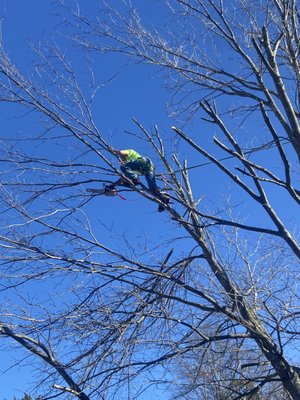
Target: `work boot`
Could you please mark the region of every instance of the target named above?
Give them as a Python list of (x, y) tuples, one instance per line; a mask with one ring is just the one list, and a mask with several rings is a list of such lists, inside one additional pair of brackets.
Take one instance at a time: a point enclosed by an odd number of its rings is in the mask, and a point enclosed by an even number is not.
[[(169, 198), (162, 196), (161, 195), (160, 199), (164, 204), (168, 205), (170, 201)], [(161, 204), (159, 204), (158, 208), (158, 212), (163, 212), (165, 209), (165, 207)]]
[(130, 183), (129, 181), (123, 181), (121, 184), (120, 182), (120, 186), (126, 187), (130, 188), (130, 187), (139, 185), (142, 182), (137, 178), (134, 178), (130, 179)]
[(132, 178), (134, 179), (131, 179), (132, 184), (135, 186), (142, 184), (141, 183), (140, 179), (136, 178)]

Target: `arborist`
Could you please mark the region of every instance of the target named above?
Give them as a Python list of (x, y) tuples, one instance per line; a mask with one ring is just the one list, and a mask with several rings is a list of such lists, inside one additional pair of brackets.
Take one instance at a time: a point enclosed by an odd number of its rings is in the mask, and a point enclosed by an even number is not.
[[(167, 205), (169, 202), (169, 198), (162, 194), (158, 187), (157, 187), (155, 175), (155, 167), (153, 163), (149, 157), (145, 157), (140, 155), (139, 153), (132, 149), (118, 150), (110, 148), (110, 152), (118, 157), (121, 163), (120, 168), (121, 171), (124, 175), (127, 178), (131, 181), (133, 186), (135, 186), (141, 183), (138, 177), (138, 175), (144, 176), (147, 182), (149, 189), (150, 193), (151, 193), (165, 204)], [(109, 190), (114, 190), (116, 186), (121, 185), (131, 187), (130, 183), (126, 181), (127, 180), (122, 177), (115, 182), (105, 187)], [(164, 211), (165, 208), (160, 204), (158, 208), (158, 212)]]

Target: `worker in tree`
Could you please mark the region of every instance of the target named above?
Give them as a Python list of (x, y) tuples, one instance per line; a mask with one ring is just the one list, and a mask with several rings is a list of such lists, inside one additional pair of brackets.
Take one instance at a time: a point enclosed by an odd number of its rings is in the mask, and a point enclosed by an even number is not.
[[(130, 180), (133, 186), (139, 185), (141, 183), (137, 175), (141, 175), (145, 176), (150, 192), (156, 197), (160, 199), (163, 203), (168, 204), (170, 199), (163, 195), (157, 186), (156, 182), (155, 173), (155, 167), (153, 163), (150, 158), (142, 156), (133, 149), (121, 150), (117, 150), (110, 147), (110, 151), (119, 158), (121, 164), (120, 169), (124, 176)], [(122, 177), (115, 182), (105, 187), (109, 190), (114, 190), (115, 186), (121, 185), (130, 187), (132, 185)], [(164, 210), (164, 206), (159, 205), (158, 211), (160, 212)]]

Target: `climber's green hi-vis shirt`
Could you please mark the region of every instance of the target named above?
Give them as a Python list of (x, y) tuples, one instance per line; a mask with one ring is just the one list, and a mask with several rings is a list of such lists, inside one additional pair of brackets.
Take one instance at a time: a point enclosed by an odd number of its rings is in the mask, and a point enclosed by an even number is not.
[(130, 162), (135, 161), (139, 159), (140, 159), (144, 158), (138, 153), (134, 150), (132, 149), (128, 149), (126, 150), (122, 150), (122, 153), (125, 154), (126, 158), (125, 162)]
[(130, 168), (132, 171), (139, 175), (142, 175), (148, 172), (153, 173), (154, 173), (154, 166), (152, 162), (148, 157), (144, 157), (142, 156), (134, 150), (132, 149), (128, 149), (124, 150), (121, 150), (121, 154), (125, 156), (124, 165), (129, 164), (131, 163)]

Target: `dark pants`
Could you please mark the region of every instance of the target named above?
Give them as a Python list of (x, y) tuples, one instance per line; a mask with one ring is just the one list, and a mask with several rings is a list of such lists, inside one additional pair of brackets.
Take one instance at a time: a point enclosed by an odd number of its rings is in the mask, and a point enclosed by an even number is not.
[(155, 173), (155, 168), (153, 162), (148, 158), (144, 157), (137, 160), (128, 162), (120, 166), (120, 169), (124, 175), (130, 179), (138, 179), (138, 174), (145, 176), (149, 189), (152, 193), (157, 195), (159, 191), (156, 184)]

